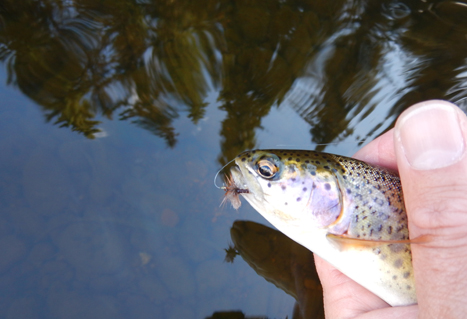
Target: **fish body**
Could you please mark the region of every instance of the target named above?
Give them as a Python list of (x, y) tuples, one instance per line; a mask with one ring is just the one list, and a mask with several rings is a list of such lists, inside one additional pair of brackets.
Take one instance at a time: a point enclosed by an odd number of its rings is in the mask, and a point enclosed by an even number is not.
[(416, 297), (413, 272), (407, 220), (400, 180), (397, 174), (352, 158), (311, 151), (289, 150), (252, 150), (238, 155), (235, 160), (236, 166), (231, 169), (231, 180), (238, 194), (243, 196), (259, 213), (284, 234), (329, 262), (342, 272), (393, 306), (407, 305), (416, 303)]

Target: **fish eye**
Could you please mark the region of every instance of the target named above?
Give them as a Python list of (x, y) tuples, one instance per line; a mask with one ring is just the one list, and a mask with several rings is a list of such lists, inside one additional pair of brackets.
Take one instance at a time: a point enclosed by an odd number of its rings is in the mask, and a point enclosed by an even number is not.
[(257, 162), (257, 170), (258, 174), (264, 178), (269, 179), (274, 177), (278, 171), (279, 170), (277, 166), (272, 162), (271, 161), (266, 159), (263, 159)]

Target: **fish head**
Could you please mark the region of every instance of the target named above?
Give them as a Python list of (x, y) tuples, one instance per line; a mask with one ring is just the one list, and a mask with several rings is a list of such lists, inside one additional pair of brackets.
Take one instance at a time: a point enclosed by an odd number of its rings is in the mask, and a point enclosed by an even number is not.
[(330, 170), (324, 169), (312, 158), (306, 157), (306, 153), (298, 151), (292, 153), (279, 150), (254, 150), (241, 153), (235, 160), (236, 166), (231, 169), (232, 178), (236, 186), (244, 190), (241, 194), (252, 206), (274, 225), (287, 225), (287, 227), (302, 228), (309, 231), (310, 227), (325, 228), (333, 224), (338, 218), (341, 213), (341, 193), (338, 181)]

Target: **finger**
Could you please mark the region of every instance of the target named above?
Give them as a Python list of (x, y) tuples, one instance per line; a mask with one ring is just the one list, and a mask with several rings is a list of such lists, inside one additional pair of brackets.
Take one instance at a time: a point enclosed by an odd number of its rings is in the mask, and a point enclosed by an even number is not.
[(372, 310), (390, 306), (387, 303), (342, 273), (330, 264), (315, 254), (315, 263), (317, 270), (323, 289), (324, 302), (326, 318), (353, 318), (358, 315)]
[(354, 158), (359, 159), (368, 163), (381, 166), (386, 167), (393, 170), (397, 170), (396, 155), (395, 155), (393, 135), (393, 129), (392, 129), (375, 139), (355, 153)]
[(411, 305), (413, 306), (397, 307), (389, 307), (375, 310), (359, 315), (353, 319), (413, 319), (418, 318), (418, 305)]
[(453, 104), (442, 101), (427, 101), (410, 108), (401, 115), (396, 124), (394, 135), (398, 167), (402, 182), (409, 223), (410, 234), (412, 238), (428, 234), (432, 239), (428, 244), (412, 245), (412, 251), (420, 318), (463, 318), (467, 312), (467, 304), (464, 300), (466, 295), (467, 275), (467, 158), (465, 154), (467, 134), (467, 117)]

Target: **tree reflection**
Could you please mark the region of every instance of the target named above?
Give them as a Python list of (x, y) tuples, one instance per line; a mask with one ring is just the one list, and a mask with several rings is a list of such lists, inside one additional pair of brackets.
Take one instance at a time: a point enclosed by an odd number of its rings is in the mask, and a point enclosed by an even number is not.
[[(254, 148), (256, 144), (255, 131), (261, 126), (261, 121), (269, 112), (272, 106), (278, 106), (284, 98), (296, 79), (300, 76), (315, 48), (325, 38), (321, 36), (326, 29), (331, 27), (329, 23), (319, 21), (314, 11), (319, 9), (315, 5), (304, 1), (277, 2), (239, 1), (230, 14), (231, 18), (225, 26), (225, 32), (228, 54), (223, 57), (223, 69), (225, 74), (222, 85), (221, 99), (224, 103), (222, 107), (227, 111), (227, 118), (223, 121), (221, 133), (223, 139), (221, 147), (222, 151), (219, 162), (224, 165), (243, 150)], [(329, 12), (331, 7), (326, 7)]]
[[(110, 118), (117, 111), (121, 119), (128, 119), (164, 138), (170, 147), (176, 144), (176, 134), (171, 124), (181, 111), (187, 111), (194, 123), (203, 117), (205, 105), (204, 99), (211, 83), (217, 84), (220, 78), (218, 57), (215, 52), (223, 47), (223, 39), (219, 24), (222, 8), (213, 1), (195, 5), (188, 3), (160, 2), (149, 4), (132, 1), (78, 1), (74, 3), (58, 1), (38, 1), (22, 3), (8, 0), (1, 6), (0, 58), (7, 66), (9, 81), (43, 107), (47, 119), (63, 126), (67, 126), (92, 138), (100, 122), (95, 117), (102, 115)], [(209, 79), (205, 76), (206, 72), (210, 75)]]
[(98, 130), (100, 116), (128, 120), (162, 138), (172, 147), (176, 144), (177, 134), (172, 123), (183, 112), (195, 123), (204, 117), (207, 93), (214, 88), (220, 91), (219, 100), (227, 115), (222, 124), (222, 153), (218, 160), (223, 165), (242, 150), (256, 147), (255, 133), (272, 107), (291, 107), (310, 124), (311, 140), (315, 143), (327, 143), (340, 140), (355, 133), (356, 126), (363, 121), (369, 122), (360, 139), (370, 138), (388, 128), (387, 119), (393, 120), (406, 107), (416, 102), (431, 98), (445, 98), (463, 105), (466, 94), (465, 59), (467, 55), (461, 11), (466, 9), (455, 3), (429, 3), (412, 0), (402, 2), (384, 1), (257, 1), (98, 1), (80, 0), (74, 2), (51, 0), (25, 2), (6, 0), (0, 4), (0, 57), (8, 72), (8, 83), (16, 86), (43, 108), (46, 119), (59, 125), (69, 127), (91, 138)]

